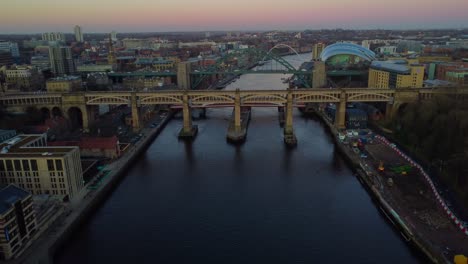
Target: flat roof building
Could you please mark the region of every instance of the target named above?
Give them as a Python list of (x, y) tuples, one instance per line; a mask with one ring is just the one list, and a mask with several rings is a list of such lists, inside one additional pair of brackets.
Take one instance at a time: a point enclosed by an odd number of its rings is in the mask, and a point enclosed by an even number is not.
[(418, 88), (423, 87), (424, 71), (424, 66), (417, 64), (409, 65), (384, 61), (373, 61), (370, 66), (369, 73), (368, 83), (368, 87), (373, 88)]
[(21, 248), (28, 244), (33, 236), (37, 231), (37, 223), (32, 204), (33, 204), (31, 194), (23, 189), (12, 184), (0, 189), (0, 228), (3, 232), (0, 232), (0, 260), (6, 260), (10, 259), (19, 252)]
[(7, 184), (15, 184), (25, 189), (35, 195), (45, 194), (58, 196), (67, 197), (71, 200), (80, 193), (83, 187), (82, 169), (81, 165), (79, 147), (47, 147), (46, 133), (38, 135), (20, 135), (10, 139), (0, 144), (0, 183)]

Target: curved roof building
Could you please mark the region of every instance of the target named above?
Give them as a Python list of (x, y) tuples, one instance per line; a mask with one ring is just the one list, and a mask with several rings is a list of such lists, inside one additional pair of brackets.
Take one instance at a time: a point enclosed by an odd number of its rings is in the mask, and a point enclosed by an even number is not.
[(364, 61), (371, 61), (375, 60), (375, 53), (368, 49), (358, 45), (351, 43), (336, 43), (326, 47), (323, 51), (320, 56), (321, 60), (325, 62), (329, 61), (331, 58), (336, 56), (341, 57), (347, 57), (347, 58), (355, 56), (359, 58)]

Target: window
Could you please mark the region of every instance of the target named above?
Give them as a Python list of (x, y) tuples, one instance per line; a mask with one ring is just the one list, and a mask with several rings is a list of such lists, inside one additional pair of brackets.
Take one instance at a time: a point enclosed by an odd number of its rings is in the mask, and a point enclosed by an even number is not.
[(27, 160), (22, 160), (23, 169), (24, 171), (28, 171), (30, 170), (29, 161)]
[(63, 170), (62, 161), (63, 160), (55, 160), (55, 164), (57, 169), (55, 170), (61, 171)]
[(31, 167), (33, 171), (37, 171), (38, 170), (37, 161), (35, 160), (31, 160)]
[(12, 162), (11, 160), (6, 160), (6, 163), (7, 171), (13, 171), (13, 167)]
[(3, 160), (0, 160), (0, 172), (6, 171), (5, 170), (5, 168)]
[(47, 160), (47, 164), (48, 168), (49, 171), (53, 171), (55, 170), (54, 165), (54, 161), (52, 160)]
[(20, 160), (14, 160), (14, 166), (16, 171), (20, 171), (22, 170), (21, 168), (21, 164)]

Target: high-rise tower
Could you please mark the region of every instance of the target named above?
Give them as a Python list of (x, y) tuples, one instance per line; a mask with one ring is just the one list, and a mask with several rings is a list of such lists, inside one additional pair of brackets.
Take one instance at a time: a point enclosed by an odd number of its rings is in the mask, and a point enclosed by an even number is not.
[(108, 64), (116, 64), (117, 61), (114, 50), (112, 38), (112, 34), (109, 34), (109, 45), (108, 60)]
[(75, 38), (76, 42), (84, 42), (84, 40), (82, 30), (80, 26), (76, 25), (74, 28), (74, 30)]

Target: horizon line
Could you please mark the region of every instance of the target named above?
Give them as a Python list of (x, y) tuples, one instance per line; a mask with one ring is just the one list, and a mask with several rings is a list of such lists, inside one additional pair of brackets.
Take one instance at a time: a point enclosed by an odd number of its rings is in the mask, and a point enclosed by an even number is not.
[[(429, 28), (416, 28), (418, 27), (402, 29), (404, 28), (376, 28), (372, 29), (368, 28), (339, 28), (341, 27), (333, 28), (309, 29), (298, 30), (296, 29), (265, 29), (237, 30), (234, 29), (230, 30), (186, 30), (164, 31), (131, 31), (115, 32), (121, 34), (128, 34), (137, 33), (141, 34), (150, 33), (193, 33), (220, 32), (218, 33), (227, 32), (270, 32), (274, 31), (291, 32), (317, 31), (327, 30), (364, 31), (373, 31), (377, 30), (388, 31), (413, 31), (422, 30), (426, 31), (431, 30), (468, 30), (468, 25), (463, 27), (451, 27)], [(54, 32), (62, 33), (67, 34), (74, 34), (74, 31), (40, 31), (42, 32), (12, 33), (0, 33), (0, 35), (39, 35), (43, 33)], [(82, 32), (84, 34), (110, 34), (113, 30), (111, 31)]]

